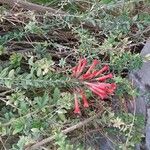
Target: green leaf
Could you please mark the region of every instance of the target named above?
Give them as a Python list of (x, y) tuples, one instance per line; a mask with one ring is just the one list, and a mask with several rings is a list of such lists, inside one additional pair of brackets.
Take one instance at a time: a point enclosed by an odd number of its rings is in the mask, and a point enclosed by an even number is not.
[(53, 94), (53, 99), (54, 101), (58, 101), (60, 98), (60, 90), (56, 87)]
[(22, 58), (22, 54), (18, 53), (13, 53), (10, 57), (10, 63), (13, 67), (17, 67), (20, 66)]
[(49, 97), (47, 93), (44, 93), (42, 100), (42, 106), (45, 106), (49, 100)]
[(13, 68), (9, 73), (8, 76), (9, 78), (13, 78), (14, 76), (14, 74), (15, 72)]
[(5, 83), (6, 87), (11, 88), (12, 85), (12, 81), (9, 80), (5, 80)]
[(42, 73), (42, 72), (41, 68), (38, 68), (37, 73), (38, 78)]
[(1, 44), (0, 46), (0, 55), (1, 55), (6, 52), (6, 50)]
[(62, 121), (66, 121), (66, 117), (65, 116), (66, 110), (62, 109), (58, 111), (57, 112), (59, 117)]
[(34, 57), (33, 56), (28, 60), (28, 64), (31, 66), (33, 66), (34, 63), (33, 62)]
[(0, 77), (3, 78), (7, 76), (9, 68), (8, 67), (4, 69), (3, 69), (0, 74)]
[(14, 135), (20, 132), (24, 129), (24, 126), (23, 121), (22, 123), (20, 119), (19, 121), (15, 122), (14, 127), (13, 135)]

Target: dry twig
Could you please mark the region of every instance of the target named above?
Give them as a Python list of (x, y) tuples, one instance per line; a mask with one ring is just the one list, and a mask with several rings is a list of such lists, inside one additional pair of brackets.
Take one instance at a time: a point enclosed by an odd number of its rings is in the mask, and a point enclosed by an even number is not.
[(48, 12), (50, 16), (51, 15), (58, 15), (62, 16), (67, 15), (67, 13), (60, 10), (56, 10), (52, 8), (43, 6), (36, 4), (32, 3), (22, 0), (0, 0), (0, 3), (9, 5), (11, 7), (18, 6), (28, 10), (35, 11), (39, 13), (44, 13)]
[[(38, 13), (47, 13), (48, 16), (56, 16), (60, 17), (69, 16), (75, 16), (70, 14), (69, 14), (61, 10), (57, 10), (50, 7), (48, 7), (32, 3), (22, 0), (0, 0), (0, 3), (9, 5), (11, 7), (17, 6), (21, 7), (26, 10), (30, 10)], [(99, 31), (100, 29), (100, 28), (96, 23), (95, 25), (92, 23), (88, 21), (84, 21), (83, 23), (82, 21), (82, 25), (86, 28), (93, 29), (91, 30)], [(78, 22), (76, 18), (74, 22), (75, 23), (77, 23)]]
[[(63, 134), (68, 134), (68, 133), (73, 131), (79, 128), (80, 128), (85, 125), (92, 121), (98, 117), (102, 114), (102, 111), (100, 111), (100, 112), (93, 116), (83, 121), (78, 123), (78, 124), (72, 126), (62, 131)], [(38, 142), (30, 146), (31, 145), (27, 146), (26, 146), (25, 150), (34, 150), (45, 144), (46, 144), (54, 140), (55, 137), (53, 136), (46, 138), (41, 141)]]

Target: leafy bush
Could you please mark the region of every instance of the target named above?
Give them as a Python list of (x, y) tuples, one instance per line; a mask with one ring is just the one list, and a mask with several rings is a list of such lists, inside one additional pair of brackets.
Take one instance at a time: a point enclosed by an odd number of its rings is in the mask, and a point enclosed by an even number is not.
[[(142, 44), (146, 37), (141, 31), (147, 28), (149, 20), (146, 12), (142, 12), (135, 15), (136, 7), (142, 5), (137, 1), (124, 1), (124, 2), (112, 0), (90, 1), (74, 1), (36, 0), (31, 1), (62, 9), (72, 14), (64, 17), (53, 16), (49, 17), (47, 13), (42, 16), (33, 12), (12, 10), (15, 15), (13, 16), (15, 20), (11, 20), (10, 10), (1, 6), (2, 15), (1, 16), (1, 24), (4, 34), (0, 36), (0, 95), (0, 130), (2, 145), (4, 148), (6, 141), (8, 149), (16, 150), (20, 150), (31, 145), (36, 143), (47, 137), (53, 137), (49, 144), (40, 146), (41, 149), (59, 149), (63, 150), (79, 149), (90, 149), (90, 144), (84, 141), (91, 130), (95, 130), (109, 136), (116, 149), (134, 149), (135, 144), (140, 142), (143, 135), (141, 134), (144, 125), (141, 116), (129, 113), (126, 103), (128, 100), (132, 105), (134, 97), (138, 94), (137, 90), (133, 88), (127, 77), (128, 72), (140, 68), (142, 64), (142, 60), (141, 56), (132, 50), (139, 44)], [(111, 67), (107, 73), (113, 73), (113, 78), (107, 81), (116, 84), (117, 89), (110, 93), (107, 98), (102, 101), (98, 96), (93, 94), (90, 90), (86, 90), (82, 83), (77, 77), (75, 78), (71, 75), (73, 66), (76, 66), (81, 58), (85, 58), (90, 62), (95, 59), (101, 62), (98, 67), (101, 68), (106, 65)], [(81, 105), (81, 110), (82, 114), (77, 115), (73, 112), (74, 106), (73, 89), (82, 87), (86, 92), (86, 97), (90, 101), (88, 110)], [(70, 131), (65, 135), (62, 131), (76, 124), (80, 127)], [(98, 116), (89, 122), (84, 124), (83, 120), (86, 120), (100, 113)], [(119, 140), (113, 139), (114, 134), (121, 138)], [(136, 31), (132, 28), (134, 23)], [(114, 105), (118, 104), (117, 110)], [(85, 70), (90, 66), (86, 65)], [(143, 34), (139, 37), (139, 33)], [(145, 2), (144, 6), (148, 5)], [(131, 101), (126, 99), (127, 98), (131, 99)]]

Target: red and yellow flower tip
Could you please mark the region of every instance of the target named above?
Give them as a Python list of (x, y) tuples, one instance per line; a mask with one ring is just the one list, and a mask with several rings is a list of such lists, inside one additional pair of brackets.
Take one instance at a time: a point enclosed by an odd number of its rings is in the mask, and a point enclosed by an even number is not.
[[(102, 100), (109, 97), (107, 96), (113, 95), (117, 87), (115, 83), (107, 83), (106, 81), (109, 79), (113, 78), (113, 74), (112, 73), (106, 74), (107, 71), (109, 71), (109, 67), (110, 66), (106, 65), (101, 69), (99, 70), (96, 70), (96, 66), (100, 63), (97, 59), (94, 59), (91, 65), (87, 67), (87, 60), (85, 57), (84, 59), (80, 59), (78, 64), (74, 67), (72, 69), (72, 77), (76, 78), (77, 79), (83, 84), (90, 90), (95, 94), (101, 98), (101, 100)], [(78, 92), (81, 96), (83, 102), (83, 106), (86, 108), (89, 107), (89, 104), (86, 97), (84, 90), (80, 87), (81, 88), (76, 89), (74, 93)], [(77, 94), (74, 94), (75, 100), (75, 108), (74, 113), (76, 113), (80, 114), (81, 112), (79, 106)]]

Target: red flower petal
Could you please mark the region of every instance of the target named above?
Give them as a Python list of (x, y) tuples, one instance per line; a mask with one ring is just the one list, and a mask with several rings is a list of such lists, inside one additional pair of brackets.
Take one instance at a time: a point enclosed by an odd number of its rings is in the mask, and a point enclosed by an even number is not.
[(103, 89), (107, 87), (111, 87), (113, 86), (109, 83), (99, 82), (91, 82), (93, 83), (88, 82), (84, 82), (84, 84), (91, 86), (95, 86)]
[(99, 96), (101, 97), (101, 99), (107, 98), (108, 95), (107, 94), (104, 90), (99, 89), (93, 86), (89, 86), (88, 88), (93, 92)]
[(116, 84), (115, 83), (109, 84), (111, 83), (101, 83), (97, 82), (93, 83), (85, 82), (83, 83), (85, 84), (89, 87), (93, 88), (93, 89), (98, 91), (102, 93), (106, 93), (107, 95), (112, 94), (113, 94), (113, 93), (116, 88)]
[(105, 80), (113, 77), (113, 75), (111, 74), (107, 74), (109, 75), (105, 75), (101, 77), (97, 78), (95, 79), (99, 81), (104, 81)]
[(83, 90), (81, 90), (80, 93), (82, 97), (83, 102), (83, 106), (86, 108), (90, 106), (89, 105), (87, 99)]
[(116, 88), (116, 84), (114, 83), (112, 83), (110, 87), (107, 88), (107, 92), (110, 94), (114, 94), (112, 93), (114, 92)]
[(107, 98), (107, 94), (100, 93), (100, 92), (93, 89), (89, 87), (92, 92), (96, 94), (102, 99)]
[(83, 74), (83, 75), (79, 77), (79, 79), (84, 80), (88, 79), (91, 74), (89, 73), (87, 74)]
[(92, 72), (94, 73), (90, 73), (86, 74), (88, 73), (82, 75), (79, 79), (84, 80), (91, 79), (95, 77), (97, 76), (95, 75), (99, 72), (97, 71)]
[(109, 66), (107, 65), (105, 66), (95, 74), (95, 77), (101, 74), (105, 71), (109, 70)]
[(94, 69), (97, 64), (99, 64), (99, 62), (96, 58), (92, 63), (88, 70), (87, 70), (86, 74), (90, 73), (92, 69)]
[[(105, 83), (104, 81), (108, 79), (113, 77), (113, 75), (111, 74), (104, 75), (100, 77), (98, 76), (100, 75), (104, 72), (108, 70), (109, 70), (109, 66), (105, 65), (102, 69), (98, 70), (95, 69), (96, 65), (100, 62), (99, 61), (95, 59), (92, 63), (89, 68), (86, 72), (87, 73), (82, 74), (86, 66), (87, 62), (87, 60), (85, 59), (80, 59), (78, 65), (73, 68), (72, 71), (72, 76), (81, 80), (81, 83), (85, 84), (87, 87), (89, 89), (95, 94), (99, 96), (102, 99), (104, 99), (108, 97), (108, 96), (113, 94), (116, 88), (116, 84), (114, 83)], [(81, 88), (82, 87), (77, 87), (74, 92), (75, 104), (74, 113), (79, 114), (81, 113), (78, 101), (77, 93), (79, 93), (80, 94), (82, 98), (84, 108), (85, 107), (89, 107), (89, 104), (87, 100), (86, 96), (84, 92)], [(90, 82), (85, 82), (84, 80), (88, 80)]]
[(85, 59), (80, 59), (79, 61), (79, 65), (78, 65), (76, 73), (76, 77), (77, 77), (81, 74), (87, 63), (87, 60)]
[(98, 91), (99, 92), (103, 94), (106, 93), (106, 88), (101, 88), (101, 86), (91, 86), (92, 89), (93, 87), (93, 89)]

